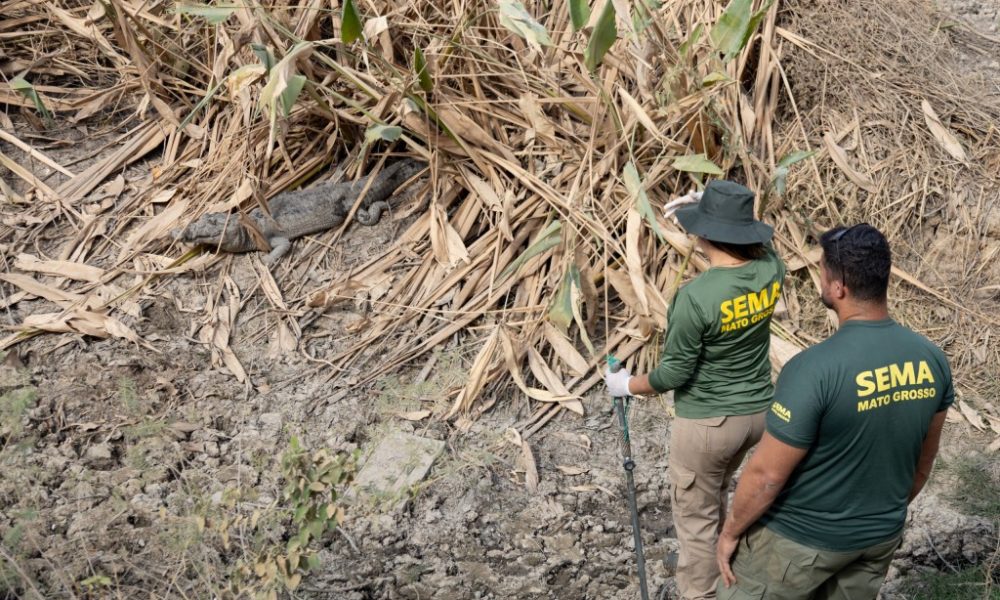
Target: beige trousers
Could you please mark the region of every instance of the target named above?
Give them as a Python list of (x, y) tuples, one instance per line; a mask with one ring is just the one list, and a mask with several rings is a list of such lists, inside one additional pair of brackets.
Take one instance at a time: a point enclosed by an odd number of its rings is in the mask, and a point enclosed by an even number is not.
[(746, 454), (762, 437), (765, 425), (765, 411), (751, 415), (714, 417), (703, 419), (675, 418), (672, 426), (669, 453), (672, 511), (680, 548), (677, 565), (676, 581), (683, 600), (715, 599), (719, 573), (716, 560), (716, 543), (726, 515), (728, 490), (732, 477)]

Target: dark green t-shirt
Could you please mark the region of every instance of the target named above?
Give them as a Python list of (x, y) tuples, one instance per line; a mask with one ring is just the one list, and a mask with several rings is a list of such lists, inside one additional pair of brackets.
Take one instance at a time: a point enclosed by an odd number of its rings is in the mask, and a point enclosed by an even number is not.
[(773, 396), (769, 359), (770, 337), (769, 326), (776, 302), (780, 295), (786, 266), (770, 247), (765, 257), (734, 267), (713, 267), (680, 289), (668, 311), (668, 326), (661, 362), (649, 376), (650, 385), (660, 393), (673, 388), (677, 416), (693, 419), (757, 413), (766, 409)]
[(891, 539), (903, 529), (907, 504), (923, 442), (934, 414), (948, 408), (954, 398), (950, 368), (943, 352), (924, 337), (888, 319), (877, 321), (846, 321), (831, 338), (799, 354), (786, 364), (778, 380), (774, 401), (767, 415), (767, 432), (782, 442), (808, 451), (761, 522), (793, 541), (818, 549), (844, 552), (862, 549)]

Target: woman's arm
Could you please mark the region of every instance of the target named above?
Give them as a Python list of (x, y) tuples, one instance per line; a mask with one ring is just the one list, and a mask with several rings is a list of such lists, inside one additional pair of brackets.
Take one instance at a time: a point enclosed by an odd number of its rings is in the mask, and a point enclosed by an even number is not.
[(651, 372), (646, 375), (634, 377), (630, 382), (630, 391), (637, 394), (663, 392), (680, 387), (690, 379), (695, 370), (703, 349), (703, 336), (707, 327), (706, 321), (687, 288), (682, 288), (676, 296), (668, 312), (668, 325), (662, 357), (658, 366)]

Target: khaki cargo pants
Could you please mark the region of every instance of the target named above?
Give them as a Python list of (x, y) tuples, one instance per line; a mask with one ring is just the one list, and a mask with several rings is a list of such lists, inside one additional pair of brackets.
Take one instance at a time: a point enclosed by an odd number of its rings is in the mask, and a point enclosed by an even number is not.
[(676, 579), (683, 600), (699, 600), (716, 598), (716, 588), (719, 575), (716, 558), (716, 544), (727, 510), (728, 489), (733, 475), (746, 454), (762, 437), (765, 425), (765, 411), (752, 415), (717, 417), (702, 419), (675, 418), (672, 425), (669, 453), (672, 511), (680, 547)]
[(901, 543), (901, 535), (890, 540), (861, 550), (850, 552), (835, 552), (815, 549), (795, 542), (756, 523), (741, 538), (732, 564), (737, 583), (727, 590), (720, 582), (718, 594), (719, 600), (869, 600), (876, 598), (896, 549)]

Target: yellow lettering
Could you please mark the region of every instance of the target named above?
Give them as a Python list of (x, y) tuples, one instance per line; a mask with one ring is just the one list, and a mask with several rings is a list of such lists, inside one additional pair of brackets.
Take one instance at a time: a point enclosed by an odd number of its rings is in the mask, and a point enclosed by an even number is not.
[(912, 361), (907, 361), (901, 370), (898, 364), (889, 365), (890, 373), (891, 386), (894, 387), (906, 385), (913, 385), (915, 381), (914, 368)]
[(776, 401), (772, 403), (771, 409), (774, 414), (786, 422), (790, 422), (791, 418), (791, 411)]
[(745, 295), (733, 299), (733, 306), (734, 314), (736, 318), (746, 318), (749, 314), (747, 310), (747, 299)]
[(882, 367), (875, 369), (875, 376), (878, 389), (880, 392), (889, 389), (889, 367)]
[(917, 377), (917, 384), (930, 383), (934, 383), (935, 381), (934, 377), (929, 367), (925, 361), (920, 361), (919, 366)]
[(770, 301), (771, 305), (775, 304), (780, 296), (782, 286), (780, 281), (773, 283), (771, 292)]
[(757, 313), (767, 306), (767, 294), (766, 289), (761, 291), (758, 293), (751, 293), (747, 294), (749, 313)]
[(734, 316), (732, 310), (732, 300), (727, 300), (722, 303), (720, 307), (723, 316), (722, 321), (723, 324), (727, 323), (732, 320)]
[(863, 371), (856, 376), (856, 383), (859, 387), (857, 394), (861, 397), (867, 396), (873, 393), (876, 389), (876, 387), (872, 380), (872, 371)]

